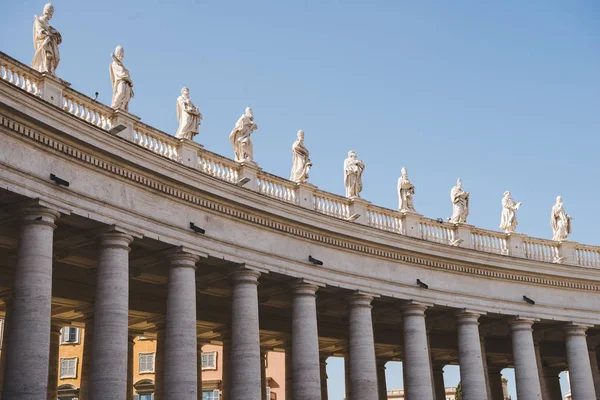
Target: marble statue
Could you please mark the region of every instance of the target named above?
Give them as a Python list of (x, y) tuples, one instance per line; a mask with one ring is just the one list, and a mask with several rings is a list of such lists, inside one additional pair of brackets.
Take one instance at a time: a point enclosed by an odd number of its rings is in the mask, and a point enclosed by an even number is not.
[(407, 172), (406, 168), (403, 167), (401, 170), (401, 176), (398, 180), (397, 191), (398, 189), (399, 203), (399, 211), (404, 212), (416, 212), (413, 203), (413, 198), (415, 191), (415, 187), (410, 181)]
[(346, 193), (346, 197), (351, 198), (360, 198), (360, 193), (363, 187), (362, 182), (362, 176), (365, 166), (363, 162), (357, 159), (357, 153), (349, 150), (348, 155), (344, 162), (344, 182)]
[(240, 162), (253, 162), (253, 146), (251, 140), (251, 134), (258, 129), (257, 125), (255, 123), (253, 113), (251, 108), (247, 107), (244, 114), (238, 119), (234, 128), (231, 132), (229, 138), (235, 154), (235, 161)]
[(450, 219), (450, 222), (455, 223), (466, 223), (469, 212), (469, 193), (462, 190), (462, 180), (458, 178), (456, 186), (451, 189), (451, 199), (453, 207), (453, 213)]
[(54, 8), (51, 3), (47, 3), (43, 9), (43, 13), (40, 17), (34, 16), (33, 35), (33, 40), (35, 52), (32, 63), (32, 68), (40, 72), (46, 72), (54, 75), (60, 60), (59, 45), (62, 41), (61, 33), (49, 24), (54, 12)]
[(562, 197), (558, 196), (555, 204), (552, 208), (551, 217), (551, 224), (553, 231), (553, 240), (558, 241), (562, 241), (566, 240), (568, 236), (571, 232), (571, 221), (572, 217), (567, 214), (563, 208)]
[(111, 106), (113, 108), (128, 111), (128, 106), (129, 102), (134, 96), (133, 87), (133, 83), (131, 79), (129, 70), (123, 65), (122, 61), (124, 57), (124, 50), (120, 45), (116, 47), (115, 52), (111, 56), (113, 60), (109, 68), (111, 81), (113, 90), (113, 94)]
[(518, 223), (517, 219), (516, 212), (522, 204), (522, 202), (515, 202), (511, 197), (511, 193), (508, 191), (504, 191), (504, 196), (502, 200), (502, 209), (500, 229), (501, 229), (506, 233), (511, 233), (515, 232)]
[(199, 133), (199, 126), (202, 119), (202, 115), (197, 107), (192, 102), (189, 96), (189, 89), (185, 87), (181, 89), (181, 95), (177, 99), (176, 107), (177, 111), (177, 118), (179, 122), (179, 126), (175, 136), (179, 139), (187, 139), (192, 140), (195, 135)]
[(297, 138), (292, 147), (293, 163), (290, 180), (297, 183), (302, 183), (306, 182), (309, 176), (308, 174), (312, 164), (309, 158), (309, 152), (304, 143), (304, 130), (299, 130), (297, 134)]

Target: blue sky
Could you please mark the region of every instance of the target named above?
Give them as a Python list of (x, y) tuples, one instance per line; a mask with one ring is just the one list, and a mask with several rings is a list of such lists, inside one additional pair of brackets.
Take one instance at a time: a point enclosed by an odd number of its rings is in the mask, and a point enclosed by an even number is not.
[[(598, 245), (597, 185), (600, 126), (600, 3), (594, 0), (462, 1), (219, 1), (85, 1), (57, 0), (53, 25), (62, 32), (61, 61), (57, 73), (76, 89), (109, 104), (111, 93), (108, 71), (110, 54), (118, 43), (125, 47), (125, 64), (131, 71), (136, 93), (129, 110), (150, 125), (173, 134), (177, 128), (175, 101), (182, 86), (189, 86), (192, 98), (205, 117), (197, 140), (209, 150), (232, 157), (227, 135), (246, 106), (252, 106), (259, 129), (254, 136), (255, 158), (264, 170), (287, 178), (291, 165), (290, 149), (298, 129), (304, 129), (313, 164), (310, 181), (324, 190), (343, 194), (343, 160), (352, 148), (366, 164), (363, 197), (376, 204), (393, 208), (397, 205), (395, 184), (403, 165), (416, 187), (415, 206), (424, 215), (435, 218), (450, 216), (449, 191), (459, 176), (471, 197), (470, 224), (498, 230), (502, 192), (509, 189), (523, 206), (519, 213), (519, 233), (550, 238), (549, 212), (556, 196), (562, 194), (566, 210), (574, 217), (572, 240)], [(29, 65), (33, 54), (31, 30), (33, 15), (41, 13), (44, 2), (24, 0), (3, 4), (0, 31), (0, 49)], [(330, 361), (330, 400), (343, 398), (342, 362)], [(388, 387), (401, 387), (401, 374), (395, 366), (388, 368)], [(456, 367), (446, 372), (448, 386), (457, 383)]]

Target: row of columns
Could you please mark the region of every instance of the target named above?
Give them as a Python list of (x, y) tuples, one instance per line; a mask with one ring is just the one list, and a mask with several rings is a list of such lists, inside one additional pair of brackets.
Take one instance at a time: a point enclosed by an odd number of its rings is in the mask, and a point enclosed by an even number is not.
[[(54, 223), (59, 213), (46, 207), (33, 206), (24, 209), (12, 295), (11, 320), (7, 327), (7, 345), (4, 384), (4, 400), (36, 400), (57, 397), (48, 391), (48, 378), (58, 373), (49, 370), (50, 360), (57, 366), (57, 354), (48, 351), (59, 337), (51, 334), (52, 250)], [(83, 398), (93, 400), (123, 400), (131, 398), (128, 376), (132, 376), (128, 362), (132, 341), (128, 338), (129, 254), (132, 235), (112, 229), (100, 235), (93, 320), (89, 328), (91, 340), (85, 340), (92, 355), (89, 359), (89, 381), (82, 383)], [(168, 255), (169, 277), (164, 332), (159, 331), (157, 358), (163, 361), (156, 390), (159, 399), (196, 400), (201, 393), (200, 367), (197, 354), (189, 349), (197, 349), (195, 268), (199, 257), (177, 248)], [(240, 266), (231, 273), (232, 293), (230, 337), (224, 338), (224, 400), (264, 399), (264, 377), (259, 335), (258, 272)], [(288, 363), (291, 396), (294, 400), (323, 399), (326, 374), (319, 354), (316, 303), (317, 285), (299, 279), (293, 286), (291, 357)], [(373, 295), (357, 293), (348, 298), (349, 339), (347, 363), (347, 396), (349, 400), (382, 399), (386, 392), (384, 366), (376, 363), (371, 312)], [(426, 304), (410, 302), (403, 306), (405, 391), (408, 400), (438, 400), (444, 385), (436, 384), (442, 374), (440, 367), (432, 365), (425, 319)], [(464, 400), (478, 400), (497, 397), (497, 378), (493, 383), (486, 365), (478, 324), (481, 313), (463, 309), (456, 314), (460, 370)], [(542, 398), (542, 388), (532, 329), (534, 319), (516, 318), (510, 323), (518, 400), (538, 400)], [(573, 400), (588, 400), (596, 396), (584, 325), (569, 325), (565, 330)]]

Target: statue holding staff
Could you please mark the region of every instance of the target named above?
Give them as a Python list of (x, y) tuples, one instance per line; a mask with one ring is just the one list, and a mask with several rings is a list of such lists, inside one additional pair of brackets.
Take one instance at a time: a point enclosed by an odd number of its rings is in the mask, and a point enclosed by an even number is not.
[(450, 222), (455, 223), (466, 223), (469, 212), (469, 193), (462, 190), (462, 180), (458, 179), (456, 186), (453, 187), (451, 191), (451, 199), (453, 207), (453, 213), (450, 219)]
[(189, 89), (185, 87), (181, 89), (181, 95), (177, 99), (176, 107), (177, 111), (177, 117), (179, 121), (179, 126), (175, 136), (179, 139), (186, 139), (193, 140), (194, 136), (199, 133), (199, 126), (202, 119), (202, 115), (197, 107), (192, 102), (189, 96)]
[(297, 183), (302, 183), (306, 182), (309, 176), (308, 174), (312, 164), (309, 158), (309, 152), (304, 143), (304, 130), (299, 130), (297, 134), (297, 138), (292, 147), (293, 163), (290, 180)]
[(32, 62), (32, 68), (40, 72), (46, 72), (56, 76), (55, 72), (60, 60), (59, 47), (62, 41), (61, 33), (48, 23), (53, 16), (54, 10), (53, 4), (49, 3), (43, 8), (43, 13), (40, 17), (34, 16), (33, 35), (33, 40), (35, 52)]
[(120, 109), (128, 112), (128, 105), (130, 101), (134, 96), (133, 87), (133, 83), (131, 79), (129, 70), (123, 65), (122, 61), (124, 57), (124, 50), (120, 45), (116, 47), (115, 52), (111, 56), (113, 61), (109, 67), (111, 81), (113, 92), (111, 107), (115, 109)]
[(561, 196), (557, 196), (555, 205), (552, 207), (551, 218), (551, 224), (553, 231), (553, 240), (558, 241), (562, 241), (566, 240), (568, 236), (571, 232), (571, 221), (572, 217), (567, 214), (564, 209)]
[(235, 154), (235, 161), (240, 162), (253, 162), (253, 146), (251, 140), (251, 134), (259, 128), (255, 123), (253, 113), (251, 108), (247, 107), (244, 114), (238, 119), (234, 128), (231, 132), (229, 138)]
[(360, 193), (363, 187), (362, 182), (362, 176), (365, 166), (363, 162), (357, 159), (357, 154), (352, 150), (348, 152), (348, 158), (345, 159), (344, 164), (344, 183), (346, 191), (346, 197), (351, 198), (360, 198)]

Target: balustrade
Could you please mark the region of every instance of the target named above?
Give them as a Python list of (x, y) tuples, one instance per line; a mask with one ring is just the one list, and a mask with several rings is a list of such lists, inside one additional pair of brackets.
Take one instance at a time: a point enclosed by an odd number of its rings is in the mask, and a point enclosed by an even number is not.
[(5, 81), (14, 85), (28, 92), (37, 96), (41, 96), (41, 92), (39, 89), (39, 81), (40, 73), (3, 54), (0, 53), (0, 78)]
[(578, 245), (575, 249), (576, 260), (579, 265), (591, 267), (600, 268), (600, 248), (596, 247)]
[(523, 240), (523, 246), (525, 258), (533, 260), (548, 262), (561, 262), (562, 258), (559, 251), (559, 246), (557, 242), (547, 240), (531, 238), (528, 237)]
[(376, 206), (368, 206), (367, 213), (368, 225), (375, 228), (388, 231), (397, 233), (402, 234), (402, 220), (400, 214), (396, 211)]
[(63, 91), (63, 97), (62, 102), (64, 110), (104, 130), (110, 130), (112, 126), (111, 122), (111, 118), (113, 110), (109, 107), (95, 101), (69, 88), (65, 88)]
[(295, 191), (296, 185), (292, 182), (276, 176), (263, 172), (258, 175), (257, 183), (258, 181), (258, 191), (263, 194), (292, 204), (297, 204), (296, 194)]
[(238, 183), (238, 164), (232, 160), (203, 149), (202, 151), (198, 153), (198, 169), (203, 172), (216, 178), (232, 183)]
[(482, 230), (473, 230), (471, 233), (471, 237), (473, 249), (480, 251), (491, 253), (506, 255), (508, 254), (508, 249), (506, 237), (505, 233)]
[(134, 143), (164, 157), (174, 160), (179, 161), (178, 147), (179, 143), (174, 137), (153, 128), (147, 125), (137, 122), (134, 127)]
[(451, 244), (454, 239), (454, 230), (452, 225), (446, 224), (442, 222), (439, 222), (425, 218), (423, 218), (420, 224), (420, 229), (421, 235), (424, 240), (431, 241), (439, 243), (447, 244)]
[(314, 210), (323, 214), (343, 219), (349, 218), (350, 203), (349, 199), (341, 196), (337, 196), (320, 190), (316, 190), (313, 197)]

